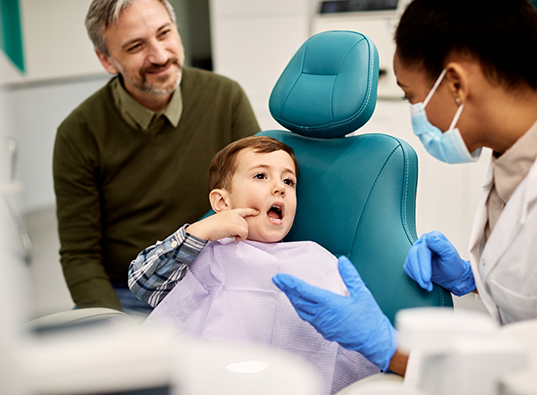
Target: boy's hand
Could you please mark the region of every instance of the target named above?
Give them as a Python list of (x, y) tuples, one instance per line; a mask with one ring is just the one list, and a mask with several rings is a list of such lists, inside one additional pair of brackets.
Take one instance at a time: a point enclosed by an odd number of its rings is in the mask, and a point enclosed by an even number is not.
[(247, 239), (248, 235), (248, 224), (244, 217), (259, 215), (259, 211), (251, 208), (240, 208), (220, 212), (195, 223), (187, 227), (185, 231), (199, 238), (210, 241), (214, 241), (229, 237), (234, 237), (236, 241), (242, 241)]

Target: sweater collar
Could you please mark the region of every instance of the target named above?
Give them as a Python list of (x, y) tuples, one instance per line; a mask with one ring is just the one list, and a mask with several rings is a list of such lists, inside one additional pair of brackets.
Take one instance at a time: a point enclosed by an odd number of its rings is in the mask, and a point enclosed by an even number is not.
[(161, 116), (165, 116), (174, 127), (178, 125), (182, 114), (183, 104), (180, 85), (172, 95), (170, 101), (162, 111), (157, 113), (146, 108), (137, 102), (125, 89), (121, 81), (121, 77), (117, 76), (111, 81), (112, 93), (115, 104), (123, 117), (129, 125), (139, 130), (144, 133), (148, 133), (152, 130), (151, 125), (158, 121)]

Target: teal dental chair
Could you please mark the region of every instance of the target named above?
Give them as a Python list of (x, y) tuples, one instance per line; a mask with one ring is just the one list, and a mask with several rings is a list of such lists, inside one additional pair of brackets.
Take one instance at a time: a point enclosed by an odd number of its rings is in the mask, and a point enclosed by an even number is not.
[(425, 291), (402, 271), (405, 258), (416, 237), (415, 222), (415, 207), (418, 166), (416, 153), (406, 142), (388, 135), (378, 134), (367, 134), (345, 137), (365, 124), (374, 113), (379, 71), (378, 54), (374, 43), (363, 34), (349, 31), (331, 31), (317, 34), (305, 42), (288, 64), (273, 89), (268, 106), (274, 119), (290, 131), (267, 130), (259, 134), (278, 139), (294, 148), (300, 168), (297, 192), (298, 205), (294, 225), (285, 241), (313, 240), (337, 256), (345, 255), (352, 261), (383, 311), (393, 324), (396, 311), (405, 308), (424, 306), (454, 306), (450, 293), (435, 285), (432, 292)]

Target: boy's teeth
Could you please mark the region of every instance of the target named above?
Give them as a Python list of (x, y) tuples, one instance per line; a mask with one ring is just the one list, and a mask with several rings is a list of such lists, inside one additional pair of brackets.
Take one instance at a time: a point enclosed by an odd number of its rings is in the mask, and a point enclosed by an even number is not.
[(267, 212), (269, 218), (276, 220), (281, 220), (282, 218), (282, 210), (280, 206), (274, 205), (269, 209), (268, 214)]

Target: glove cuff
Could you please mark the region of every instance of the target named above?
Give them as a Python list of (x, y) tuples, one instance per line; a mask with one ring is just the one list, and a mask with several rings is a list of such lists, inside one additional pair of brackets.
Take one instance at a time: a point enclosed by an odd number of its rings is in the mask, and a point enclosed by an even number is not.
[(460, 278), (455, 282), (452, 283), (448, 289), (456, 296), (462, 296), (467, 294), (473, 291), (476, 287), (475, 281), (471, 267), (470, 262), (461, 259), (462, 263), (464, 266), (464, 272)]
[(383, 371), (387, 371), (392, 358), (396, 351), (398, 346), (398, 332), (396, 331), (387, 317), (383, 316), (378, 329), (371, 332), (368, 343), (369, 343), (370, 347), (364, 347), (361, 344), (360, 347), (350, 347), (348, 348), (359, 352), (367, 359)]

